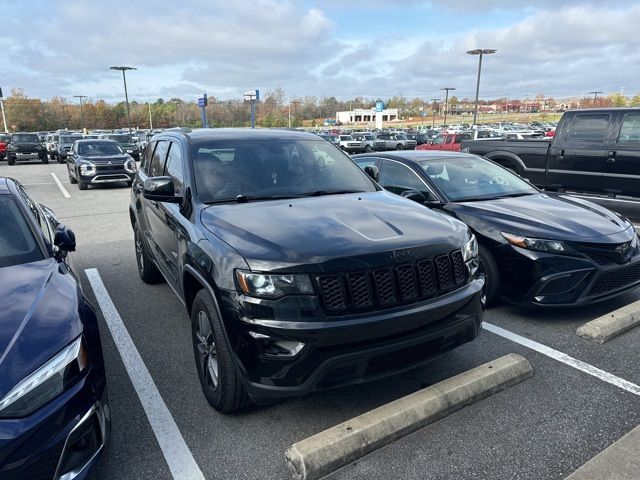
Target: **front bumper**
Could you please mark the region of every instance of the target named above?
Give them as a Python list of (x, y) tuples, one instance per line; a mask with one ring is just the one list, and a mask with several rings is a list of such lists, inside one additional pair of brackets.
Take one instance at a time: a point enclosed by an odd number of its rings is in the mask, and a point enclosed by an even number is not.
[(46, 151), (41, 151), (39, 152), (7, 152), (6, 157), (10, 157), (16, 161), (24, 161), (41, 159), (46, 156)]
[(135, 176), (135, 173), (129, 173), (123, 169), (121, 170), (112, 169), (114, 170), (100, 171), (92, 176), (79, 174), (78, 180), (84, 183), (91, 184), (99, 184), (123, 182), (132, 182)]
[(5, 480), (46, 479), (63, 480), (80, 480), (85, 479), (98, 461), (107, 443), (110, 432), (110, 414), (104, 380), (100, 381), (91, 370), (86, 377), (73, 387), (28, 417), (17, 419), (0, 419), (0, 478)]
[(603, 265), (587, 257), (561, 255), (530, 251), (509, 245), (500, 247), (493, 253), (499, 266), (502, 277), (504, 298), (509, 302), (528, 307), (569, 307), (592, 304), (610, 299), (640, 286), (640, 254), (636, 254), (624, 263), (609, 262)]
[[(476, 279), (459, 289), (434, 299), (381, 311), (355, 315), (326, 316), (318, 309), (316, 297), (288, 297), (272, 303), (288, 302), (275, 310), (284, 313), (271, 319), (245, 315), (250, 311), (257, 313), (263, 311), (263, 305), (250, 307), (234, 292), (222, 292), (223, 319), (239, 373), (249, 394), (256, 403), (264, 403), (276, 399), (303, 395), (311, 392), (374, 380), (416, 367), (459, 345), (474, 339), (479, 333), (483, 315), (482, 293), (483, 279)], [(290, 357), (273, 355), (264, 349), (264, 343), (275, 339), (305, 343), (299, 354)], [(300, 322), (306, 311), (312, 318)], [(291, 318), (280, 320), (288, 310)]]

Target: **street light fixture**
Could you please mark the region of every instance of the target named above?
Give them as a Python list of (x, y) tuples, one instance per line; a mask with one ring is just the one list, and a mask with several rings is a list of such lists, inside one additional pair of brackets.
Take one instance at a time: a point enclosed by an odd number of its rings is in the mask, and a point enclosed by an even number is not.
[(87, 98), (87, 96), (83, 95), (74, 95), (75, 98), (79, 98), (81, 109), (82, 128), (84, 132), (85, 119), (84, 117), (83, 102), (83, 98)]
[(479, 96), (480, 78), (481, 74), (482, 62), (483, 55), (493, 54), (498, 51), (495, 49), (474, 49), (466, 52), (467, 54), (472, 55), (478, 55), (479, 59), (476, 90), (475, 104), (473, 124), (477, 126), (478, 102)]
[(432, 108), (433, 112), (432, 127), (433, 130), (435, 127), (435, 123), (436, 111), (435, 106), (436, 108), (436, 102), (440, 102), (442, 100), (438, 98), (432, 98), (431, 100), (433, 104)]
[(447, 113), (448, 107), (448, 103), (449, 91), (453, 91), (457, 89), (454, 87), (443, 87), (445, 88), (440, 89), (445, 91), (445, 107), (444, 112), (443, 127), (446, 126)]
[(124, 85), (127, 115), (129, 134), (131, 135), (131, 130), (130, 113), (127, 88), (125, 72), (129, 70), (138, 70), (134, 67), (122, 66), (111, 66), (110, 69), (115, 70), (122, 71)]

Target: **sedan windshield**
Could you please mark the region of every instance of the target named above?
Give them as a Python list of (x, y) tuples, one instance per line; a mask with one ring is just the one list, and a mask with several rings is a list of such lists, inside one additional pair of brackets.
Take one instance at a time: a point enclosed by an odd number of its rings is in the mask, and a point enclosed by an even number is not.
[(430, 178), (445, 194), (452, 201), (459, 201), (478, 200), (521, 195), (535, 194), (539, 191), (519, 177), (507, 170), (491, 162), (476, 156), (463, 157), (442, 158), (431, 160), (422, 160), (418, 162)]
[(373, 182), (343, 153), (323, 140), (275, 140), (253, 141), (240, 140), (236, 141), (205, 142), (194, 144), (192, 152), (198, 194), (204, 203), (243, 200), (277, 198), (290, 198), (313, 195), (360, 192), (372, 192), (377, 190)]
[(121, 147), (116, 142), (110, 141), (103, 141), (101, 142), (92, 142), (80, 143), (78, 146), (78, 154), (87, 157), (92, 157), (110, 155), (118, 155), (123, 154)]
[(8, 195), (0, 195), (0, 225), (3, 225), (0, 229), (0, 268), (41, 260), (44, 258), (42, 252), (39, 248), (35, 239), (24, 217), (12, 197)]
[(26, 143), (28, 142), (35, 143), (39, 142), (37, 134), (13, 134), (11, 138), (11, 142), (18, 142), (18, 143), (22, 142)]

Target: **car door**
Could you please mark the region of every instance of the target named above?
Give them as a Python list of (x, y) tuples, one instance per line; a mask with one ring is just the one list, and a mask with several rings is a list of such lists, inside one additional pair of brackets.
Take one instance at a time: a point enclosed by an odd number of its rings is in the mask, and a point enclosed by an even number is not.
[(408, 166), (398, 161), (384, 158), (381, 163), (381, 168), (379, 184), (388, 191), (400, 195), (409, 190), (414, 190), (423, 194), (426, 200), (435, 198), (434, 192), (430, 189), (422, 178)]
[(440, 144), (440, 149), (446, 151), (450, 151), (454, 150), (454, 149), (456, 134), (448, 134), (445, 139), (445, 142), (442, 144)]
[[(148, 246), (153, 249), (154, 256), (159, 266), (167, 276), (173, 275), (170, 266), (170, 261), (164, 250), (161, 246), (166, 223), (163, 212), (160, 207), (160, 202), (146, 199), (142, 195), (141, 198), (146, 226), (144, 231)], [(169, 140), (159, 140), (155, 146), (147, 172), (149, 177), (157, 177), (163, 175), (169, 146)]]
[(615, 139), (609, 146), (604, 164), (603, 181), (603, 187), (606, 192), (632, 196), (640, 196), (640, 111), (630, 111), (628, 112), (620, 112), (616, 124), (619, 125)]
[[(180, 241), (186, 237), (186, 232), (181, 223), (182, 216), (180, 204), (164, 202), (157, 202), (155, 211), (158, 221), (154, 223), (154, 234), (158, 247), (162, 252), (162, 256), (166, 261), (166, 266), (170, 272), (171, 280), (175, 279), (174, 287), (178, 288), (178, 283), (181, 276), (179, 268)], [(180, 143), (176, 141), (171, 141), (162, 175), (169, 176), (173, 179), (175, 193), (178, 197), (183, 195), (184, 174), (183, 169), (183, 154)]]
[(610, 135), (612, 120), (612, 113), (588, 111), (583, 113), (579, 112), (574, 114), (562, 137), (553, 143), (549, 153), (549, 184), (557, 188), (568, 190), (600, 192), (603, 188), (603, 173), (607, 148), (607, 141)]

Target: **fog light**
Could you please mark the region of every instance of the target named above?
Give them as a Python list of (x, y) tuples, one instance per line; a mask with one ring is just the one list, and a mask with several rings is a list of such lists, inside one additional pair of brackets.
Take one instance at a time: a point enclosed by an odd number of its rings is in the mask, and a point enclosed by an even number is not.
[(249, 331), (250, 336), (257, 340), (261, 348), (264, 353), (271, 356), (288, 357), (293, 357), (300, 353), (305, 346), (305, 343), (300, 342), (293, 340), (289, 340), (275, 339), (267, 335), (251, 331)]

